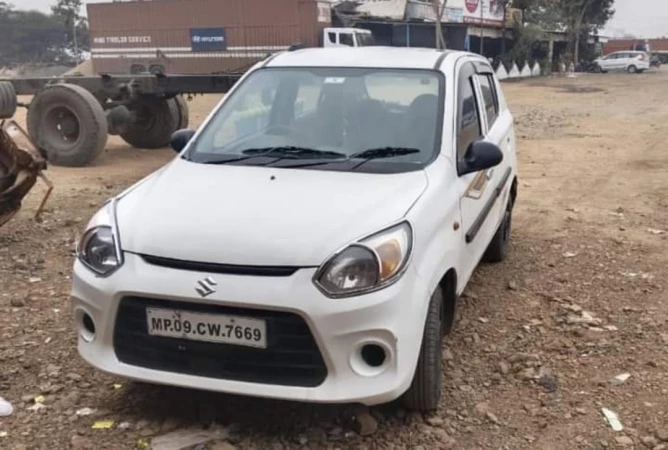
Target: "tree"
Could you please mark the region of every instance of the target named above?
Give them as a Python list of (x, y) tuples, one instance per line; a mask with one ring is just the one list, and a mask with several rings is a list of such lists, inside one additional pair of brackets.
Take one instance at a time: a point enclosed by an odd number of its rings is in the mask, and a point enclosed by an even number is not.
[(565, 26), (560, 1), (562, 0), (515, 0), (514, 2), (516, 7), (522, 10), (524, 23), (541, 27), (547, 31), (563, 29)]
[(446, 45), (445, 38), (443, 34), (442, 23), (442, 18), (446, 8), (448, 0), (432, 0), (432, 4), (435, 17), (435, 19), (436, 49), (445, 49)]
[(506, 40), (507, 18), (507, 12), (508, 8), (512, 6), (513, 0), (499, 0), (497, 3), (497, 7), (503, 14), (502, 34), (501, 47), (501, 53), (503, 56), (506, 52)]
[[(604, 26), (614, 13), (613, 6), (615, 0), (513, 0), (513, 7), (521, 9), (523, 13), (523, 24), (541, 28), (546, 31), (566, 31), (569, 36), (571, 52), (575, 64), (579, 61), (582, 38)], [(529, 36), (537, 34), (532, 31)]]
[(80, 45), (81, 39), (80, 33), (88, 34), (88, 29), (86, 20), (82, 17), (80, 13), (82, 5), (82, 0), (57, 0), (57, 3), (51, 7), (52, 14), (62, 22), (66, 31), (68, 38), (68, 48), (72, 51), (75, 56), (79, 55), (81, 51)]
[(4, 42), (0, 49), (0, 65), (6, 65), (26, 63), (57, 62), (64, 62), (68, 59), (66, 53), (62, 50), (66, 49), (66, 38), (62, 24), (52, 16), (44, 14), (37, 11), (11, 11), (8, 13), (0, 16), (0, 42)]
[(603, 27), (614, 14), (614, 0), (557, 0), (554, 4), (557, 10), (557, 15), (561, 23), (568, 31), (570, 38), (574, 63), (579, 63), (580, 43), (582, 37)]
[(81, 18), (80, 12), (82, 5), (82, 0), (57, 0), (57, 3), (51, 7), (52, 14), (62, 19), (67, 28), (72, 29)]

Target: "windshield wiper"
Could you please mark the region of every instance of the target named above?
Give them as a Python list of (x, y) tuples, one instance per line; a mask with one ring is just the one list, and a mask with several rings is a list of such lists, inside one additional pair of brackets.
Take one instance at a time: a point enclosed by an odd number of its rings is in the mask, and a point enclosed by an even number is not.
[(221, 165), (231, 163), (238, 162), (260, 157), (259, 155), (257, 156), (249, 156), (234, 158), (217, 159), (211, 160), (206, 160), (201, 162), (202, 164), (215, 165)]
[(401, 156), (418, 153), (420, 153), (420, 150), (415, 148), (393, 147), (381, 147), (379, 148), (375, 148), (369, 149), (350, 155), (348, 159), (356, 159), (360, 158), (364, 160), (350, 169), (350, 170), (354, 170), (366, 163), (374, 159), (388, 158), (392, 157)]
[(321, 150), (292, 146), (284, 146), (280, 147), (253, 148), (242, 151), (243, 156), (235, 158), (227, 158), (204, 161), (203, 164), (216, 164), (220, 165), (225, 164), (239, 162), (255, 158), (269, 157), (273, 160), (263, 165), (266, 165), (287, 159), (291, 160), (304, 159), (329, 158), (345, 158), (346, 154), (330, 151)]
[[(362, 159), (364, 160), (352, 168), (354, 169), (371, 160), (420, 153), (420, 149), (397, 147), (384, 147), (369, 149), (348, 156), (342, 153), (331, 151), (291, 146), (285, 146), (281, 147), (272, 147), (247, 149), (242, 152), (245, 156), (234, 158), (229, 158), (204, 161), (203, 164), (225, 164), (239, 162), (255, 158), (270, 157), (271, 161), (258, 165), (266, 165), (285, 160), (297, 160), (322, 159), (343, 160)], [(320, 162), (306, 163), (302, 165), (286, 166), (289, 167), (304, 167), (314, 165), (322, 165), (327, 164), (331, 161), (324, 162)]]
[(284, 158), (296, 159), (327, 158), (346, 158), (346, 155), (342, 153), (331, 151), (300, 147), (292, 146), (278, 146), (276, 147), (269, 147), (265, 148), (249, 149), (242, 152), (244, 155), (263, 156), (275, 155)]
[(361, 158), (369, 160), (370, 159), (376, 159), (393, 157), (398, 156), (402, 156), (411, 154), (420, 153), (420, 150), (415, 148), (393, 147), (381, 147), (379, 148), (374, 148), (365, 150), (361, 152), (356, 153), (349, 156), (350, 159)]

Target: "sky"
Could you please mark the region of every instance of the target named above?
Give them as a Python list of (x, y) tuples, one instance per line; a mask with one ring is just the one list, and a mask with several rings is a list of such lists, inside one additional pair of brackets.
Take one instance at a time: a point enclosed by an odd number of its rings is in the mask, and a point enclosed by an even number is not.
[[(615, 0), (616, 15), (610, 22), (602, 33), (611, 37), (620, 37), (626, 33), (645, 38), (668, 36), (668, 0)], [(56, 0), (9, 0), (17, 7), (23, 9), (36, 9), (48, 12), (49, 7)], [(85, 3), (105, 1), (111, 0), (90, 0)]]

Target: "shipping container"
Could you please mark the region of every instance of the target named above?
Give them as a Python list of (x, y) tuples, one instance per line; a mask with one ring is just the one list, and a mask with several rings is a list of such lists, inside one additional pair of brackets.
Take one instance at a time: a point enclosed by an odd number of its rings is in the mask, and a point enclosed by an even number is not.
[(208, 74), (240, 71), (271, 53), (284, 50), (297, 43), (309, 46), (322, 45), (323, 30), (331, 25), (331, 6), (329, 1), (307, 0), (154, 0), (87, 4), (90, 33), (91, 53), (96, 73), (122, 74), (147, 72), (185, 74)]

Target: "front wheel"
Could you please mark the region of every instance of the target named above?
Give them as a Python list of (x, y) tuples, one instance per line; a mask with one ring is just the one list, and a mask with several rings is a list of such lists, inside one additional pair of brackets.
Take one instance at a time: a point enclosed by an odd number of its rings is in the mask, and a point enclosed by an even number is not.
[(430, 412), (436, 410), (441, 396), (441, 383), (442, 371), (441, 367), (442, 355), (441, 347), (443, 334), (443, 294), (440, 288), (437, 288), (430, 300), (429, 308), (425, 324), (418, 362), (410, 388), (404, 393), (402, 399), (405, 406), (409, 409), (421, 412)]

